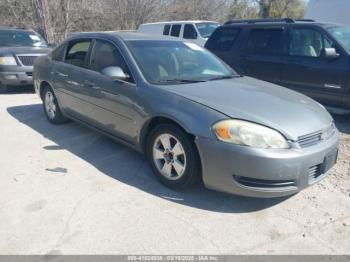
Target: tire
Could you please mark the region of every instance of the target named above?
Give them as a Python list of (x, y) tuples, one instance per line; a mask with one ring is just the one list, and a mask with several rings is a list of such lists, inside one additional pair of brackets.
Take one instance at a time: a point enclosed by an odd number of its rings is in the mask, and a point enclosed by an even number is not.
[(43, 92), (43, 106), (46, 117), (51, 124), (57, 125), (65, 123), (68, 121), (63, 115), (58, 104), (57, 99), (53, 91), (50, 87), (45, 87), (44, 91)]
[(8, 90), (7, 86), (0, 83), (0, 94), (4, 94), (8, 92)]
[(200, 180), (201, 170), (199, 157), (196, 146), (188, 134), (181, 129), (174, 125), (168, 124), (162, 124), (157, 126), (152, 130), (148, 140), (146, 151), (148, 160), (154, 173), (159, 181), (166, 186), (172, 189), (184, 189), (192, 186)]

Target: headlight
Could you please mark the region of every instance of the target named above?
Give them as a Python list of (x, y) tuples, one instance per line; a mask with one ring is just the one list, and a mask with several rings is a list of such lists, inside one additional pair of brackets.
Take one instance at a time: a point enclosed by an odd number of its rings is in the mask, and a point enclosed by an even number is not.
[(17, 65), (17, 63), (14, 57), (10, 55), (5, 55), (7, 56), (0, 56), (0, 65)]
[(258, 148), (269, 149), (267, 148), (276, 149), (285, 149), (290, 148), (289, 144), (283, 136), (278, 132), (274, 130), (260, 125), (245, 121), (237, 120), (226, 120), (218, 123), (213, 126), (213, 128), (219, 140), (230, 143)]

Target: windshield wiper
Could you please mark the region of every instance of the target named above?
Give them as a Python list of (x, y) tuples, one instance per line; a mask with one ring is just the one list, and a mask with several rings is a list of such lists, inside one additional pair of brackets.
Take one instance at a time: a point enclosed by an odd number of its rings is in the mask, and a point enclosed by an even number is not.
[(231, 79), (236, 77), (240, 77), (240, 75), (230, 75), (226, 76), (222, 76), (209, 79), (208, 81), (214, 81), (218, 80)]
[(194, 83), (207, 82), (203, 80), (199, 80), (183, 79), (167, 79), (163, 80), (157, 81), (157, 83)]

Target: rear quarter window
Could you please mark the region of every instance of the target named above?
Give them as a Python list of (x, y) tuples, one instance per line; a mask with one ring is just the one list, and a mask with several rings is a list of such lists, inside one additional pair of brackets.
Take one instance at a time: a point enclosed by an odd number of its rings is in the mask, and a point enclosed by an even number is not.
[(52, 60), (59, 61), (63, 61), (65, 54), (66, 45), (64, 44), (60, 46), (59, 46), (55, 49), (53, 50), (51, 54)]
[(170, 31), (171, 25), (165, 25), (163, 31), (163, 35), (169, 35)]
[(179, 37), (180, 36), (181, 26), (182, 25), (173, 25), (171, 29), (171, 36), (175, 37)]
[(238, 37), (240, 30), (241, 29), (235, 28), (219, 28), (213, 33), (211, 37), (208, 41), (205, 47), (209, 49), (209, 50), (220, 51), (226, 51), (230, 50), (233, 46)]

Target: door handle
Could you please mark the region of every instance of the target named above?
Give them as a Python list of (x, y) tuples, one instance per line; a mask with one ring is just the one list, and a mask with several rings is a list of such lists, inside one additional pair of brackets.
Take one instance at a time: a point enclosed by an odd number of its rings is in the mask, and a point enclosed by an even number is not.
[(56, 71), (52, 71), (51, 74), (55, 76), (66, 77), (68, 77), (68, 74), (64, 74), (60, 72)]
[(303, 66), (303, 64), (297, 61), (293, 60), (287, 60), (287, 64), (298, 66)]
[(98, 90), (101, 89), (100, 87), (96, 85), (93, 81), (89, 80), (85, 80), (84, 83), (85, 86), (91, 88)]

